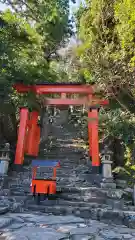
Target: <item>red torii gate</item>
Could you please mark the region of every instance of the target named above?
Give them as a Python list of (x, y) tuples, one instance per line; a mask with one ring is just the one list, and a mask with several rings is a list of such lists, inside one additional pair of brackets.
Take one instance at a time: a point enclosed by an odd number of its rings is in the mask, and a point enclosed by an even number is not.
[[(23, 93), (32, 92), (39, 95), (44, 94), (57, 94), (55, 93), (61, 94), (60, 98), (46, 98), (44, 105), (55, 105), (53, 106), (61, 105), (65, 106), (72, 105), (86, 105), (89, 107), (88, 112), (88, 125), (89, 147), (89, 154), (92, 159), (92, 166), (100, 166), (99, 150), (98, 137), (98, 114), (100, 106), (108, 105), (108, 100), (101, 100), (94, 97), (94, 92), (93, 87), (89, 85), (75, 84), (58, 84), (60, 83), (52, 84), (48, 83), (46, 84), (40, 84), (28, 86), (21, 84), (17, 84), (13, 86), (15, 90), (19, 93)], [(38, 156), (40, 140), (40, 128), (38, 125), (38, 119), (39, 113), (38, 111), (34, 111), (30, 113), (27, 108), (20, 108), (20, 125), (18, 131), (18, 139), (16, 149), (16, 154), (14, 163), (19, 165), (23, 164), (24, 158), (24, 154), (32, 156)], [(67, 98), (65, 94), (82, 94), (86, 97), (81, 97), (77, 99), (71, 98)]]

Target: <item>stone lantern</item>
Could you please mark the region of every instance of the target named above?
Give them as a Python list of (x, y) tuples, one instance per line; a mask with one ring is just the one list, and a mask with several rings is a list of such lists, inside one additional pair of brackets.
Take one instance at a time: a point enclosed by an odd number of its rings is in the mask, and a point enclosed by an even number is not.
[[(104, 188), (116, 188), (116, 184), (114, 182), (112, 172), (112, 160), (111, 162), (112, 155), (112, 151), (108, 150), (107, 147), (104, 150), (104, 155), (103, 155), (102, 156), (101, 163), (102, 161), (102, 180), (101, 187)], [(103, 153), (102, 151), (102, 155)]]

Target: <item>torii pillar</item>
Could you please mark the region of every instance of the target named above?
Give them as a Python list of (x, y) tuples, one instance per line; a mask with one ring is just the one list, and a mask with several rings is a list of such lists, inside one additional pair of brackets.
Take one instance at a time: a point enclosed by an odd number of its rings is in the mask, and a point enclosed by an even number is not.
[(27, 154), (27, 155), (36, 157), (38, 155), (40, 139), (40, 128), (38, 125), (38, 119), (39, 113), (36, 111), (29, 113), (29, 110), (26, 108), (21, 108), (20, 111), (20, 125), (18, 131), (18, 137), (16, 149), (15, 162), (13, 162), (17, 165), (22, 165), (24, 161), (24, 155)]
[(92, 161), (93, 173), (99, 173), (100, 167), (101, 162), (100, 164), (99, 149), (99, 145), (98, 128), (98, 120), (99, 106), (93, 106), (89, 108), (88, 115), (88, 130), (89, 146), (89, 155)]
[(24, 159), (25, 145), (26, 136), (27, 130), (27, 126), (29, 119), (29, 112), (27, 108), (21, 108), (20, 111), (20, 125), (18, 131), (18, 139), (16, 149), (15, 164), (23, 164)]

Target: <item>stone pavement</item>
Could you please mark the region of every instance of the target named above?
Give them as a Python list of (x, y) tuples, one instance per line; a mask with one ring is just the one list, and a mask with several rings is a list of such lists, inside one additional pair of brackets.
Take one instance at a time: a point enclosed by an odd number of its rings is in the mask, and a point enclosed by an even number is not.
[(35, 214), (17, 213), (15, 214), (7, 214), (0, 217), (0, 240), (135, 240), (135, 229), (130, 229), (124, 226), (119, 226), (114, 224), (104, 223), (99, 222), (94, 220), (84, 220), (84, 219), (72, 216), (56, 216), (44, 214)]

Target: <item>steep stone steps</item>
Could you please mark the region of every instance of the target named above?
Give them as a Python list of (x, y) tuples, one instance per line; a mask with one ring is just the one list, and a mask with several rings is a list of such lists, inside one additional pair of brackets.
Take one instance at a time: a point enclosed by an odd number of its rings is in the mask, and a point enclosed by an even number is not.
[[(82, 217), (87, 219), (89, 218), (102, 221), (115, 221), (115, 223), (130, 225), (131, 215), (132, 215), (132, 223), (135, 218), (135, 209), (131, 206), (126, 206), (124, 201), (122, 200), (124, 193), (118, 189), (101, 189), (100, 184), (102, 177), (101, 175), (91, 174), (91, 170), (92, 168), (90, 162), (82, 158), (86, 152), (82, 146), (84, 142), (79, 138), (77, 130), (73, 128), (70, 128), (70, 125), (66, 123), (61, 126), (56, 119), (55, 126), (52, 126), (52, 130), (50, 140), (46, 143), (41, 143), (39, 158), (45, 160), (59, 160), (60, 162), (61, 168), (57, 170), (57, 189), (59, 193), (56, 199), (52, 200), (47, 200), (41, 201), (40, 205), (36, 204), (36, 201), (32, 198), (32, 194), (30, 192), (30, 187), (32, 175), (32, 169), (31, 165), (27, 166), (24, 166), (21, 172), (14, 171), (8, 177), (5, 187), (5, 194), (3, 191), (3, 196), (9, 205), (9, 211), (14, 212), (21, 212), (23, 211), (28, 213), (37, 212), (47, 213), (57, 215), (73, 215)], [(118, 210), (118, 205), (121, 206), (121, 210)]]
[[(113, 209), (109, 206), (105, 204), (77, 202), (69, 201), (64, 201), (60, 199), (54, 200), (47, 200), (43, 202), (40, 203), (40, 205), (37, 205), (30, 195), (29, 199), (25, 200), (25, 199), (21, 200), (18, 204), (16, 203), (15, 203), (9, 207), (10, 212), (15, 213), (23, 212), (27, 212), (27, 214), (32, 212), (39, 213), (44, 213), (56, 215), (64, 215), (62, 216), (68, 215), (72, 215), (87, 219), (91, 219), (108, 222), (109, 220), (109, 224), (111, 221), (116, 224), (122, 224), (126, 225), (131, 228), (135, 226), (135, 222), (134, 220), (135, 216), (135, 212), (132, 211), (135, 209), (126, 209), (128, 208), (123, 209), (123, 211), (117, 209)], [(8, 202), (10, 199), (11, 203), (14, 200), (9, 198), (8, 197)]]

